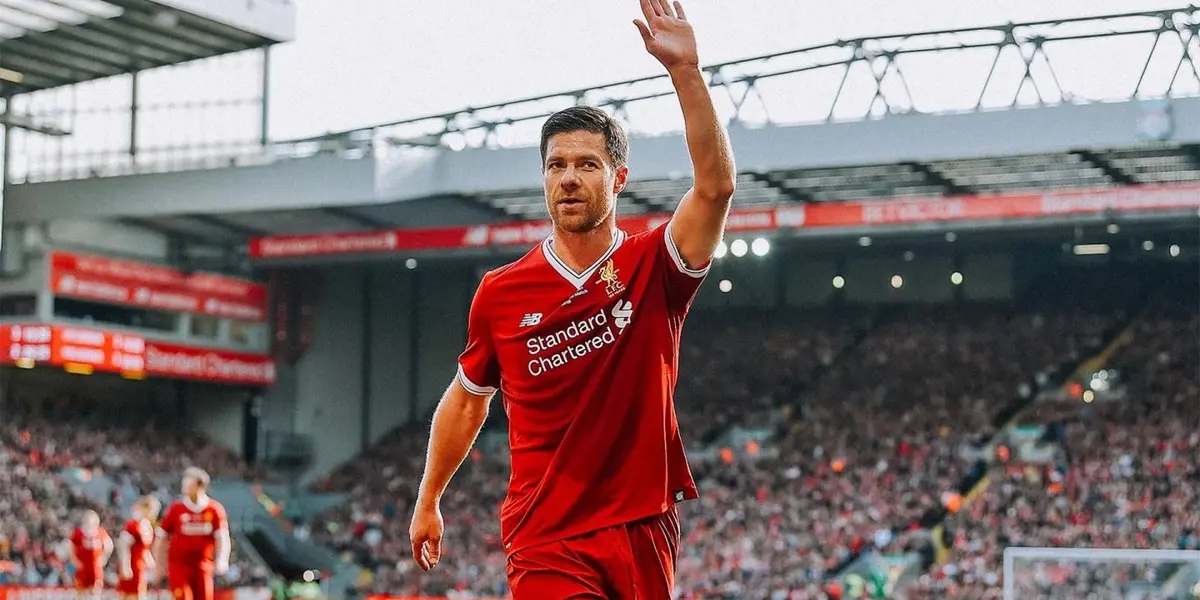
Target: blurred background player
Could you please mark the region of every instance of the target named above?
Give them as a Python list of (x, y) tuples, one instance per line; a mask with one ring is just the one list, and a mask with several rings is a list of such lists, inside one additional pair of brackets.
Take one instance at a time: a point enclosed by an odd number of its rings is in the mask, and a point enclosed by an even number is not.
[(103, 570), (113, 550), (113, 542), (107, 531), (101, 527), (99, 514), (93, 510), (88, 510), (83, 515), (80, 526), (75, 529), (71, 538), (71, 558), (76, 567), (75, 580), (76, 586), (82, 598), (94, 598), (98, 596), (103, 586)]
[(151, 573), (155, 571), (156, 567), (152, 552), (155, 535), (153, 520), (157, 518), (161, 505), (157, 499), (151, 496), (144, 496), (132, 507), (132, 517), (128, 520), (119, 536), (117, 545), (119, 565), (118, 592), (126, 599), (141, 599), (145, 598)]
[(183, 496), (169, 506), (159, 526), (158, 537), (154, 543), (154, 557), (158, 566), (158, 580), (165, 573), (173, 597), (177, 600), (214, 600), (214, 574), (223, 575), (228, 571), (231, 547), (226, 511), (222, 505), (207, 495), (210, 478), (207, 472), (194, 466), (184, 470), (181, 486)]

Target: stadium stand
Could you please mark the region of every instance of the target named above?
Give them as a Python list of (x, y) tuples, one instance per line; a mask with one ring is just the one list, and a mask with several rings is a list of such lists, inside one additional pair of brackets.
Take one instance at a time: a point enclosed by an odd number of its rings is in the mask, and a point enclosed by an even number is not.
[[(683, 505), (685, 541), (678, 569), (683, 598), (816, 598), (825, 592), (822, 580), (863, 552), (927, 551), (916, 533), (928, 513), (943, 510), (943, 497), (977, 467), (961, 450), (980, 446), (1031, 400), (1037, 374), (1075, 365), (1112, 341), (1135, 307), (1138, 277), (1099, 295), (1077, 285), (1097, 274), (1086, 270), (1078, 273), (1052, 272), (1026, 303), (914, 307), (808, 315), (723, 312), (697, 314), (686, 336), (678, 403), (681, 423), (692, 444), (701, 500)], [(422, 465), (426, 431), (418, 425), (404, 428), (324, 481), (321, 489), (349, 491), (349, 504), (322, 515), (310, 526), (312, 536), (359, 556), (373, 572), (364, 589), (380, 593), (440, 595), (455, 591), (497, 596), (504, 591), (504, 563), (495, 513), (506, 483), (503, 453), (475, 450), (445, 501), (447, 556), (437, 571), (422, 574), (408, 558), (407, 517)], [(961, 598), (970, 582), (994, 590), (997, 583), (995, 538), (980, 534), (1005, 530), (985, 519), (973, 530), (964, 518), (1008, 514), (1014, 528), (1031, 514), (999, 510), (1032, 484), (1021, 481), (1025, 469), (1011, 462), (995, 468), (1017, 479), (1000, 484), (993, 473), (990, 489), (950, 520), (955, 560), (933, 568), (917, 588)], [(1159, 360), (1158, 345), (1187, 343), (1185, 332), (1195, 332), (1194, 310), (1189, 329), (1170, 327), (1178, 317), (1141, 316), (1131, 328), (1135, 341), (1117, 360), (1129, 363)], [(1056, 537), (1044, 531), (1006, 540), (1012, 543), (1072, 543), (1078, 539)], [(1174, 543), (1194, 517), (1180, 513), (1165, 538)], [(771, 432), (733, 447), (730, 429)], [(1094, 449), (1101, 433), (1090, 427), (1072, 446)], [(1094, 467), (1072, 470), (1073, 486), (1087, 486)], [(1146, 548), (1155, 544), (1148, 538), (1105, 539)], [(1194, 357), (1180, 350), (1170, 364), (1195, 364)], [(976, 555), (986, 557), (986, 567), (967, 568)], [(1166, 372), (1150, 372), (1148, 381), (1160, 381)], [(1109, 512), (1096, 514), (1095, 520), (1116, 518)], [(1148, 448), (1132, 447), (1122, 454), (1135, 454)], [(1186, 507), (1191, 495), (1175, 499)]]
[[(0, 431), (0, 565), (0, 583), (49, 586), (72, 585), (73, 566), (69, 564), (68, 541), (84, 510), (95, 510), (102, 516), (102, 525), (114, 536), (124, 524), (133, 498), (123, 498), (117, 488), (102, 501), (84, 494), (61, 475), (70, 471), (86, 478), (105, 474), (132, 484), (142, 494), (155, 494), (166, 504), (172, 499), (181, 468), (192, 464), (213, 466), (215, 471), (227, 476), (249, 476), (253, 471), (230, 452), (195, 435), (148, 426), (137, 429), (96, 426), (106, 420), (96, 403), (85, 398), (37, 400), (27, 397), (5, 408), (5, 419)], [(269, 573), (264, 565), (235, 550), (230, 574), (218, 583), (227, 586), (265, 584)], [(115, 558), (108, 563), (109, 581), (115, 583), (116, 565)], [(36, 419), (20, 409), (36, 409), (41, 415)]]

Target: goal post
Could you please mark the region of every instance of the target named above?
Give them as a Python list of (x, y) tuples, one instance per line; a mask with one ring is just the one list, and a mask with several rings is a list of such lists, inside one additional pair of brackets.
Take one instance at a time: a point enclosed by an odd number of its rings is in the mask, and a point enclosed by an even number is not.
[(1193, 600), (1200, 597), (1200, 550), (1143, 550), (1099, 548), (1008, 547), (1003, 554), (1003, 589), (1004, 599), (1100, 597), (1122, 600), (1162, 599), (1179, 600)]

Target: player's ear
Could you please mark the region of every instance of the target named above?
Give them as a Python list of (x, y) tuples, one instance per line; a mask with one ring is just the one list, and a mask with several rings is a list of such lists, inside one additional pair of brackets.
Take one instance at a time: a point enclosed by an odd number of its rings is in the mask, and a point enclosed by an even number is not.
[(628, 174), (629, 170), (627, 166), (619, 166), (616, 170), (614, 180), (614, 187), (613, 189), (614, 195), (619, 195), (625, 188), (628, 182)]

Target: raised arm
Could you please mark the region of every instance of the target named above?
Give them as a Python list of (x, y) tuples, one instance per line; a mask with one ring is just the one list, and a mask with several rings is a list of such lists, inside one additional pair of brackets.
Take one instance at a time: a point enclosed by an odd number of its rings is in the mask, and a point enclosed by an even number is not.
[(454, 379), (442, 397), (434, 413), (425, 470), (419, 491), (410, 532), (414, 560), (425, 571), (435, 566), (440, 558), (443, 523), (440, 511), (440, 500), (454, 474), (467, 456), (487, 417), (492, 391), (481, 394), (474, 393), (465, 387), (460, 375)]
[(700, 70), (695, 35), (679, 1), (672, 4), (666, 0), (640, 0), (646, 21), (634, 20), (648, 51), (667, 69), (681, 105), (685, 126), (685, 134), (694, 174), (694, 185), (683, 197), (672, 219), (668, 232), (687, 267), (698, 270), (708, 263), (721, 239), (736, 183), (736, 170), (727, 132), (717, 116), (707, 85)]

